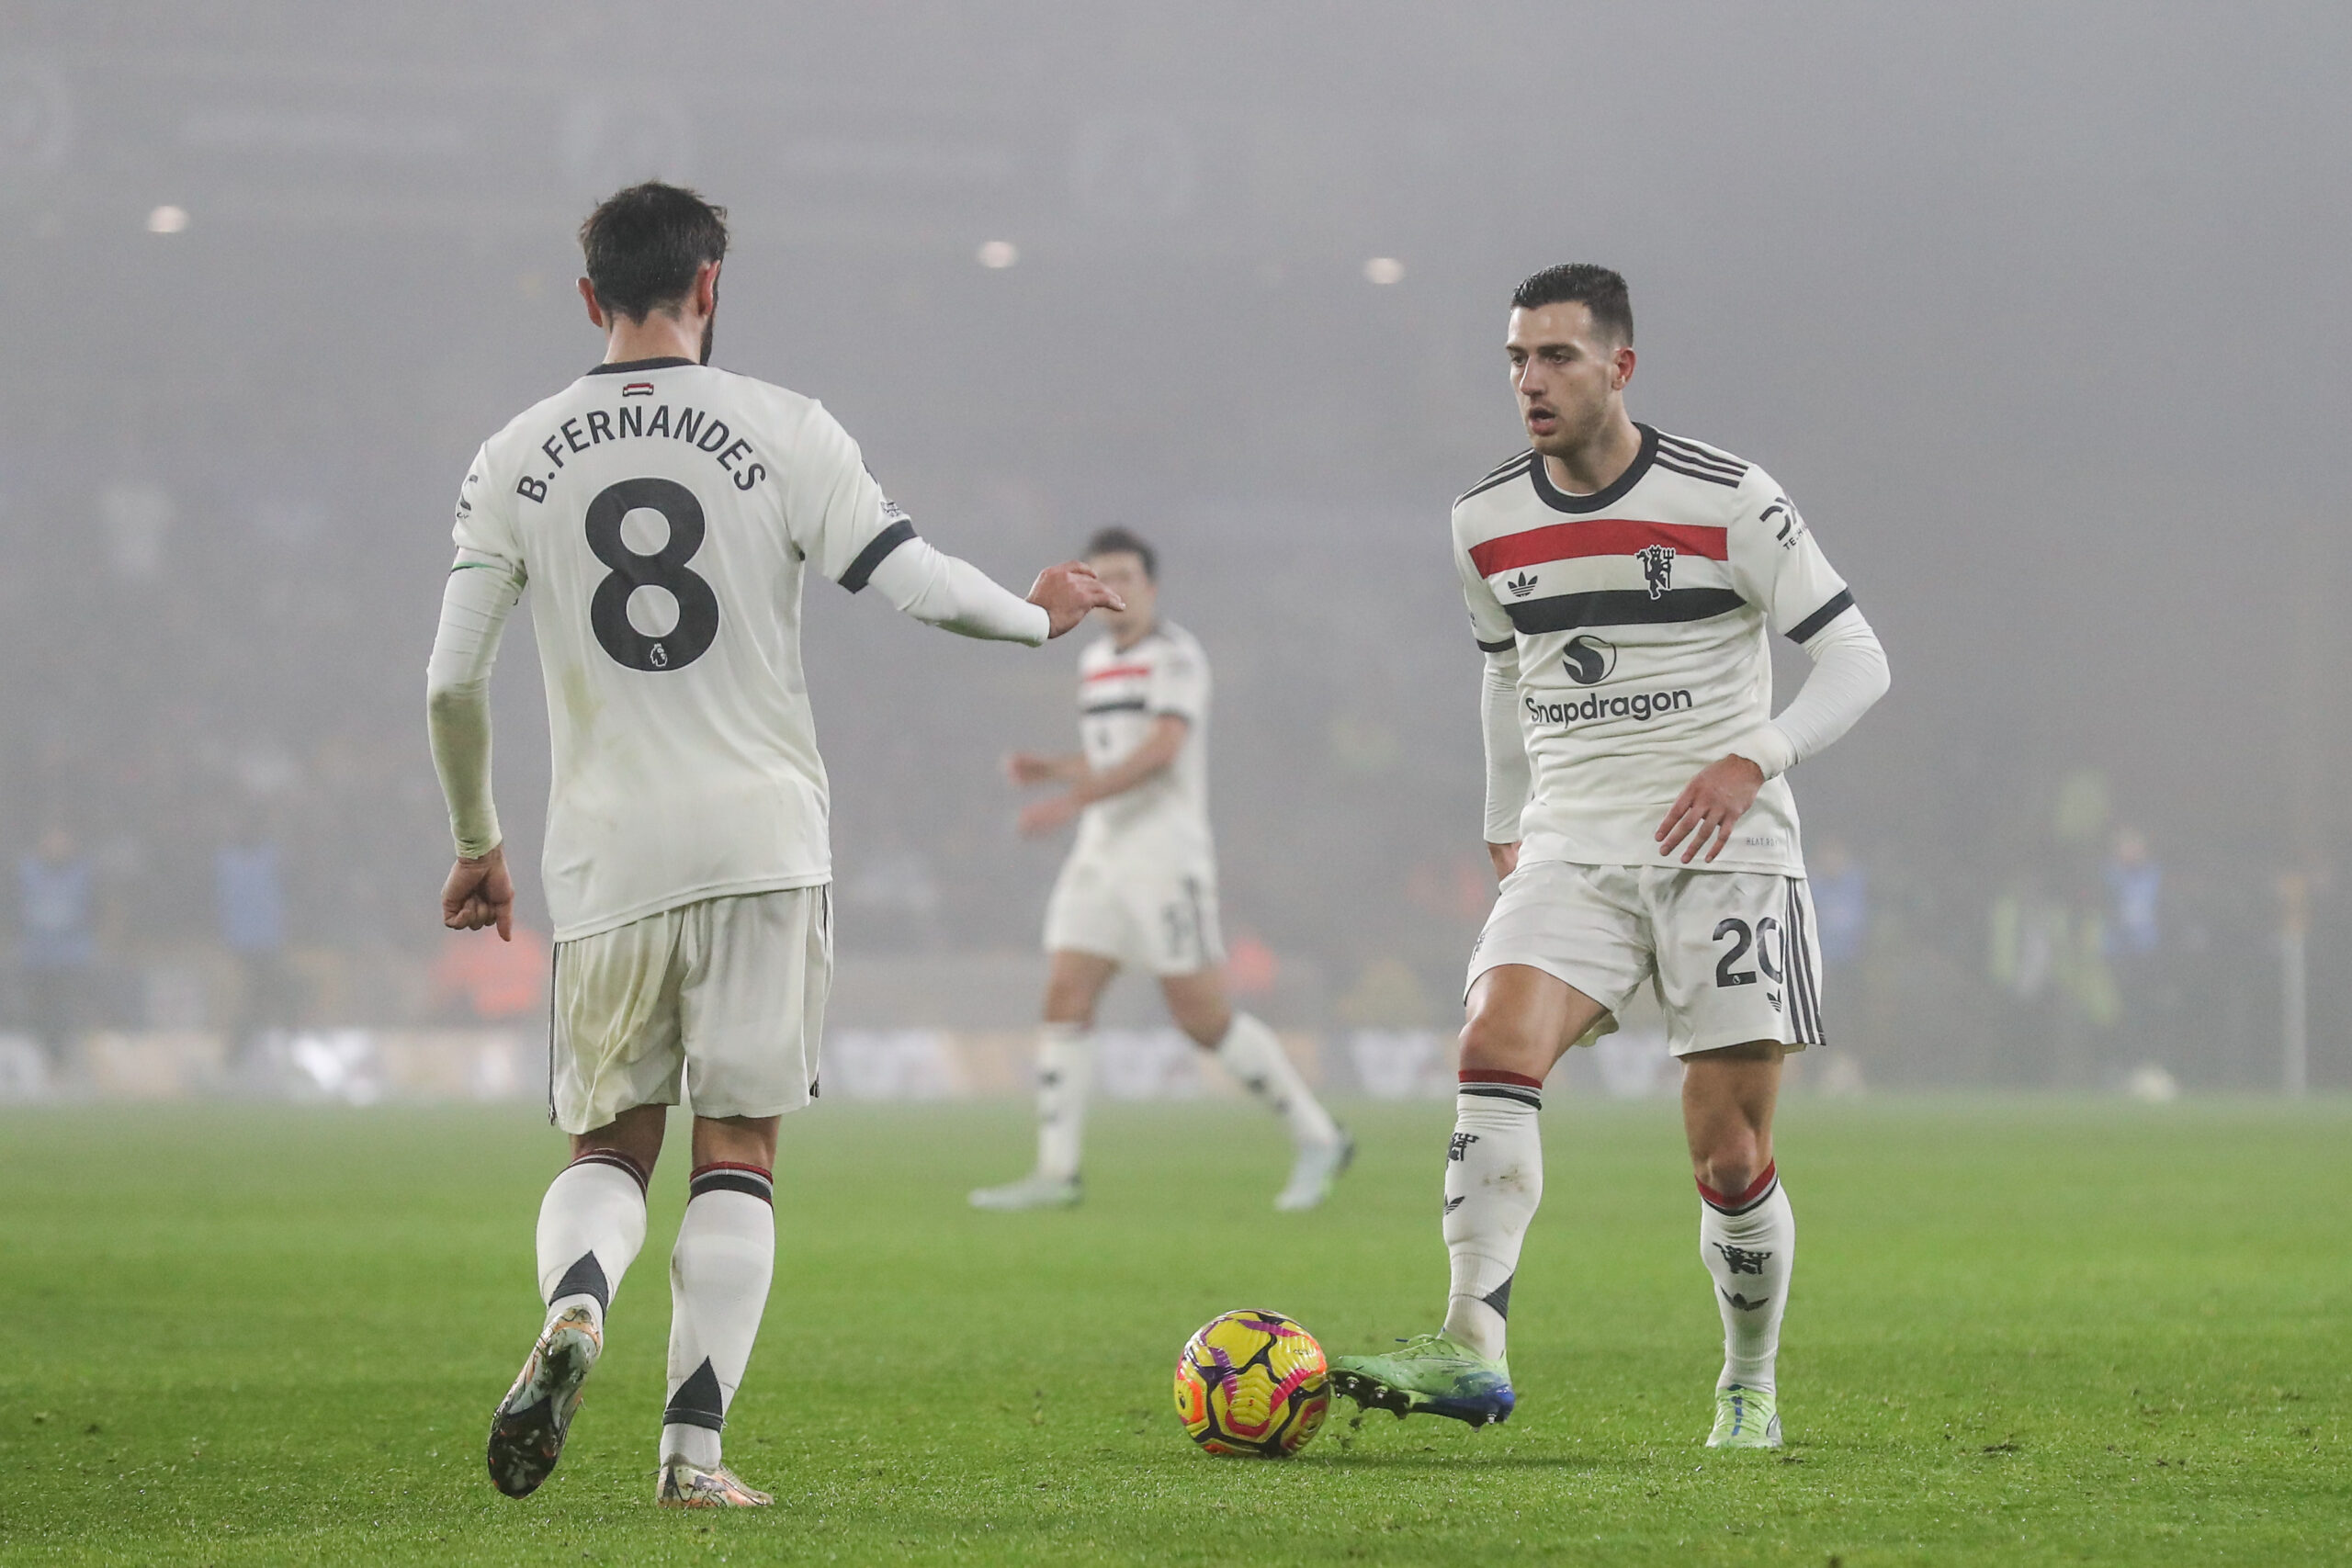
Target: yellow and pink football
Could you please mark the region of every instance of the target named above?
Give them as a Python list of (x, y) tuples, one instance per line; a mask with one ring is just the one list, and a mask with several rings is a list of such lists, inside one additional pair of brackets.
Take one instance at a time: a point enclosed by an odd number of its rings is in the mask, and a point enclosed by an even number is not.
[(1174, 1399), (1187, 1433), (1210, 1454), (1283, 1459), (1301, 1450), (1321, 1428), (1329, 1408), (1330, 1392), (1327, 1358), (1319, 1344), (1297, 1323), (1277, 1313), (1241, 1309), (1221, 1314), (1198, 1330), (1185, 1345), (1175, 1372)]

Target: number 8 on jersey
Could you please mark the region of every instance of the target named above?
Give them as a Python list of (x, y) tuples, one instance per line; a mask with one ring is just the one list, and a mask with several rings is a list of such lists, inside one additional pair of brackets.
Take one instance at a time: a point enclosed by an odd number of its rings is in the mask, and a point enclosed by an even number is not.
[[(613, 483), (594, 497), (585, 511), (585, 536), (590, 551), (612, 571), (595, 588), (590, 605), (591, 626), (599, 644), (618, 664), (648, 672), (679, 669), (690, 664), (711, 648), (718, 629), (718, 604), (713, 587), (686, 565), (702, 547), (706, 533), (705, 514), (698, 500), (682, 484), (662, 478), (640, 478)], [(671, 631), (657, 638), (638, 630), (628, 617), (628, 604), (637, 590), (647, 587), (665, 589), (675, 600), (678, 618)], [(660, 550), (643, 555), (629, 548), (621, 535), (628, 513), (642, 508), (662, 515), (669, 532)]]

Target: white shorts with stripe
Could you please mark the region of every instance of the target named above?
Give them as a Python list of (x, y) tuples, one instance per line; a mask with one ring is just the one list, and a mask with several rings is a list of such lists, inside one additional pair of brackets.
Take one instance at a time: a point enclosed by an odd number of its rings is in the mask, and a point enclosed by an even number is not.
[(1046, 952), (1073, 951), (1107, 958), (1125, 967), (1159, 976), (1189, 975), (1221, 964), (1225, 959), (1214, 870), (1195, 864), (1153, 863), (1139, 856), (1125, 862), (1072, 854), (1057, 878), (1047, 905), (1043, 946)]
[(1689, 869), (1677, 866), (1603, 866), (1540, 860), (1522, 863), (1505, 882), (1473, 952), (1465, 991), (1487, 969), (1521, 964), (1552, 975), (1600, 1003), (1608, 1012), (1577, 1044), (1615, 1030), (1616, 1016), (1645, 980), (1653, 984), (1668, 1021), (1669, 1049), (1679, 1056), (1758, 1041), (1774, 1041), (1796, 1050), (1822, 1043), (1819, 963), (1810, 897), (1804, 878), (1763, 873)]
[(555, 958), (549, 1105), (556, 1123), (569, 1134), (587, 1133), (638, 1105), (679, 1103), (682, 1078), (695, 1114), (713, 1117), (773, 1116), (806, 1107), (813, 1097), (831, 962), (829, 886), (820, 886), (704, 900), (657, 913), (608, 931), (557, 945)]

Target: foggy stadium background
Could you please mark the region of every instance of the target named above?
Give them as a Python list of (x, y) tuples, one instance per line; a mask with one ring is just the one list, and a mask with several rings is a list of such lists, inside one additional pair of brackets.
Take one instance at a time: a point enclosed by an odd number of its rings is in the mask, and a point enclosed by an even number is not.
[[(598, 196), (645, 175), (686, 180), (732, 209), (717, 361), (824, 399), (928, 536), (1017, 585), (1113, 520), (1161, 547), (1166, 609), (1204, 639), (1217, 676), (1211, 768), (1228, 936), (1246, 936), (1251, 1003), (1285, 1030), (1451, 1030), (1462, 964), (1486, 903), (1474, 651), (1445, 551), (1450, 498), (1521, 445), (1498, 353), (1509, 289), (1540, 265), (1589, 258), (1629, 276), (1639, 325), (1634, 416), (1762, 462), (1802, 505), (1889, 649), (1894, 693), (1796, 784), (1815, 874), (1839, 852), (1868, 876), (1867, 922), (1829, 974), (1828, 1020), (1845, 1085), (2120, 1088), (2150, 1064), (2189, 1089), (2276, 1089), (2281, 1079), (2283, 876), (2311, 887), (2309, 1081), (2352, 1084), (2352, 1016), (2331, 960), (2346, 947), (2346, 474), (2352, 113), (2333, 68), (2352, 22), (2342, 11), (2180, 6), (1433, 7), (1214, 4), (1175, 6), (241, 6), (225, 21), (178, 9), (16, 5), (0, 37), (0, 276), (14, 341), (0, 388), (1, 840), (12, 874), (1, 1027), (29, 1030), (46, 983), (28, 959), (20, 864), (49, 839), (95, 889), (75, 1027), (117, 1037), (476, 1025), (434, 910), (450, 845), (424, 737), (423, 688), (458, 484), (479, 441), (599, 357), (573, 291), (576, 223)], [(1041, 653), (955, 641), (812, 580), (806, 653), (835, 802), (841, 1027), (1018, 1029), (1034, 1015), (1037, 922), (1060, 846), (1016, 841), (1001, 754), (1070, 744), (1075, 637)], [(514, 627), (497, 683), (497, 795), (532, 926), (547, 745), (530, 635)], [(217, 907), (221, 848), (274, 844), (287, 917), (270, 976), (233, 954)], [(2154, 936), (2124, 934), (2109, 865), (2127, 828), (2162, 870)]]

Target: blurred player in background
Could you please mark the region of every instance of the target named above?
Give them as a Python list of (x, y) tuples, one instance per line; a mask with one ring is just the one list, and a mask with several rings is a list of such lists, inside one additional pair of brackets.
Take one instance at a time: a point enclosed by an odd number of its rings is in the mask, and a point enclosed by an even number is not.
[(1225, 988), (1213, 842), (1206, 812), (1206, 742), (1210, 679), (1205, 657), (1194, 637), (1158, 615), (1155, 552), (1137, 536), (1115, 526), (1100, 531), (1087, 546), (1087, 563), (1125, 605), (1096, 612), (1109, 633), (1084, 650), (1079, 673), (1082, 752), (1050, 756), (1015, 753), (1007, 767), (1015, 784), (1067, 786), (1025, 807), (1019, 820), (1023, 834), (1045, 835), (1077, 821), (1080, 832), (1048, 902), (1045, 936), (1050, 964), (1038, 1056), (1037, 1168), (1020, 1181), (971, 1193), (974, 1206), (1003, 1211), (1078, 1203), (1081, 1134), (1092, 1065), (1092, 1024), (1102, 993), (1122, 964), (1157, 976), (1173, 1021), (1285, 1123), (1296, 1150), (1293, 1170), (1274, 1206), (1288, 1212), (1319, 1205), (1352, 1156), (1352, 1143), (1317, 1101), (1265, 1022), (1232, 1008)]
[[(1794, 1258), (1794, 1219), (1773, 1159), (1772, 1119), (1784, 1053), (1821, 1043), (1818, 952), (1787, 769), (1838, 739), (1888, 687), (1881, 646), (1793, 506), (1764, 470), (1716, 448), (1634, 423), (1623, 400), (1636, 362), (1624, 280), (1597, 265), (1565, 265), (1534, 274), (1514, 293), (1506, 345), (1530, 449), (1500, 466), (1454, 503), (1453, 551), (1476, 637), (1486, 656), (1487, 840), (1502, 886), (1469, 964), (1457, 1111), (1443, 1181), (1452, 1287), (1443, 1328), (1386, 1355), (1334, 1359), (1334, 1386), (1366, 1404), (1493, 1424), (1513, 1409), (1504, 1337), (1517, 1260), (1543, 1190), (1539, 1113), (1544, 1079), (1566, 1050), (1616, 1028), (1616, 1015), (1645, 981), (1656, 987), (1680, 1061), (1687, 1143), (1702, 1201), (1700, 1240), (1725, 1336), (1709, 1447), (1780, 1447), (1775, 1359)], [(1769, 631), (1804, 646), (1815, 665), (1795, 700), (1772, 716)]]
[(649, 183), (614, 195), (582, 227), (586, 313), (607, 334), (605, 362), (492, 436), (474, 460), (457, 502), (456, 547), (428, 675), (431, 739), (459, 854), (442, 896), (446, 925), (510, 932), (514, 897), (492, 801), (487, 683), (505, 618), (528, 583), (550, 717), (553, 773), (542, 872), (555, 933), (551, 1109), (574, 1156), (546, 1192), (536, 1233), (544, 1327), (491, 1427), (488, 1469), (502, 1492), (526, 1495), (551, 1472), (602, 1344), (605, 1309), (645, 1237), (647, 1188), (683, 1078), (694, 1109), (689, 1199), (670, 1260), (673, 1306), (656, 1494), (665, 1505), (732, 1507), (770, 1503), (722, 1463), (720, 1432), (755, 1339), (774, 1268), (773, 1164), (779, 1117), (812, 1100), (831, 954), (827, 778), (817, 750), (799, 654), (799, 599), (810, 569), (854, 592), (871, 585), (902, 613), (965, 636), (1039, 645), (1118, 599), (1079, 562), (1048, 570), (1025, 602), (923, 541), (864, 467), (859, 447), (815, 400), (709, 367), (725, 214), (685, 189)]

